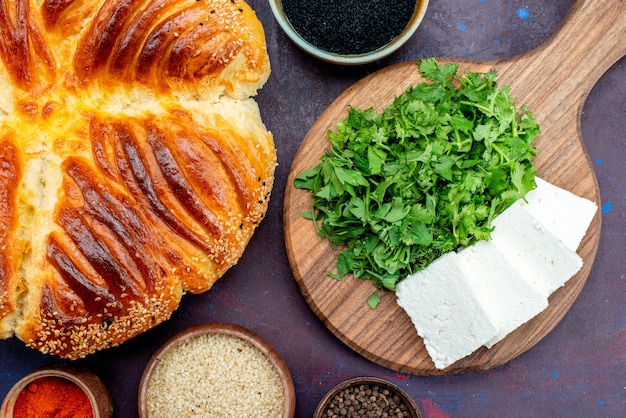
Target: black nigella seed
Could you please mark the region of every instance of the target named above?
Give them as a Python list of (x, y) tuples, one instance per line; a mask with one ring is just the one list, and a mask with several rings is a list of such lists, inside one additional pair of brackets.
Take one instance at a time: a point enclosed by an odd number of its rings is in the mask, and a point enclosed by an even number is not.
[(312, 45), (331, 53), (354, 55), (372, 52), (386, 45), (399, 35), (409, 22), (415, 10), (416, 4), (415, 0), (399, 0), (391, 2), (387, 0), (282, 0), (282, 5), (286, 16), (295, 30)]

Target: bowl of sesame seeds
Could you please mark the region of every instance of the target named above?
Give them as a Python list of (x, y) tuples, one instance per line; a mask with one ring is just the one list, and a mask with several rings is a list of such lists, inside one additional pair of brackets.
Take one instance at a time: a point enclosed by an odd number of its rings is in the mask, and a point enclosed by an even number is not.
[(139, 385), (138, 406), (140, 418), (151, 418), (189, 416), (243, 416), (292, 418), (295, 412), (295, 394), (293, 380), (284, 359), (268, 341), (254, 332), (238, 325), (226, 323), (207, 323), (188, 328), (173, 337), (157, 350), (146, 366)]
[(344, 65), (354, 65), (365, 64), (379, 60), (395, 52), (411, 38), (421, 23), (427, 10), (429, 0), (399, 0), (392, 2), (385, 0), (327, 0), (323, 1), (297, 0), (270, 0), (270, 7), (278, 24), (293, 43), (301, 49), (312, 56), (327, 62)]
[(350, 378), (338, 384), (329, 391), (318, 404), (312, 418), (334, 418), (379, 417), (402, 418), (421, 418), (421, 414), (415, 402), (405, 391), (395, 384), (387, 380), (371, 376)]

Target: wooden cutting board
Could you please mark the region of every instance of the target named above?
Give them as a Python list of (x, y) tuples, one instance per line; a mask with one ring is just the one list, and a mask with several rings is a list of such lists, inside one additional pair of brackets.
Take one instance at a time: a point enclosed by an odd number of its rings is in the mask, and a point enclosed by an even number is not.
[[(312, 200), (308, 192), (293, 188), (293, 179), (303, 171), (318, 164), (320, 157), (330, 145), (325, 133), (347, 116), (348, 106), (381, 110), (410, 85), (422, 82), (415, 62), (406, 62), (383, 69), (361, 80), (341, 94), (318, 119), (304, 139), (294, 159), (287, 182), (284, 203), (284, 230), (288, 257), (295, 280), (310, 307), (333, 334), (354, 350), (375, 363), (397, 371), (419, 375), (447, 375), (474, 372), (500, 366), (530, 349), (555, 327), (572, 306), (587, 280), (599, 245), (601, 220), (600, 210), (593, 220), (578, 251), (584, 262), (582, 270), (551, 296), (547, 309), (490, 349), (483, 348), (443, 370), (436, 369), (407, 315), (396, 303), (395, 294), (386, 291), (377, 310), (370, 309), (366, 301), (374, 289), (372, 283), (348, 277), (339, 282), (328, 277), (326, 273), (334, 270), (337, 252), (324, 241), (320, 241), (311, 221), (301, 217), (301, 213), (309, 210)], [(622, 0), (580, 0), (575, 2), (557, 33), (538, 49), (511, 59), (487, 62), (460, 61), (459, 72), (496, 70), (498, 84), (510, 86), (518, 107), (525, 103), (533, 113), (543, 132), (534, 142), (539, 153), (534, 161), (540, 177), (601, 205), (597, 180), (582, 141), (580, 126), (580, 114), (589, 91), (606, 70), (626, 53), (626, 2)]]

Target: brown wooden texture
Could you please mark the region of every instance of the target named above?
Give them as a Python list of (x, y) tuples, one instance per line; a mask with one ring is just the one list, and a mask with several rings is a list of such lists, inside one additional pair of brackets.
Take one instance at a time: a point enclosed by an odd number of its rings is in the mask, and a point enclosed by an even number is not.
[[(530, 349), (555, 327), (568, 311), (583, 288), (591, 269), (600, 241), (601, 214), (599, 210), (578, 250), (584, 262), (582, 270), (551, 296), (548, 309), (510, 334), (491, 349), (482, 348), (443, 370), (436, 369), (407, 315), (397, 304), (393, 292), (386, 292), (376, 310), (370, 309), (366, 301), (374, 289), (371, 283), (348, 277), (340, 282), (329, 278), (326, 273), (335, 270), (336, 253), (326, 242), (319, 239), (311, 221), (301, 217), (302, 212), (309, 210), (312, 199), (307, 192), (293, 188), (293, 179), (304, 170), (315, 166), (329, 144), (326, 133), (345, 117), (349, 106), (381, 110), (410, 85), (421, 81), (415, 62), (406, 62), (383, 69), (361, 80), (341, 94), (316, 121), (304, 139), (293, 161), (286, 188), (284, 206), (284, 228), (287, 252), (294, 277), (307, 302), (314, 312), (339, 339), (369, 360), (396, 371), (419, 375), (445, 375), (469, 373), (500, 366)], [(535, 163), (539, 176), (582, 197), (601, 203), (596, 177), (583, 144), (580, 129), (580, 113), (589, 91), (605, 71), (626, 53), (626, 2), (619, 0), (580, 0), (575, 3), (558, 31), (541, 47), (523, 55), (500, 61), (482, 62), (447, 60), (461, 63), (459, 72), (496, 70), (498, 84), (510, 86), (518, 107), (525, 103), (534, 114), (542, 132), (535, 142), (538, 152)]]

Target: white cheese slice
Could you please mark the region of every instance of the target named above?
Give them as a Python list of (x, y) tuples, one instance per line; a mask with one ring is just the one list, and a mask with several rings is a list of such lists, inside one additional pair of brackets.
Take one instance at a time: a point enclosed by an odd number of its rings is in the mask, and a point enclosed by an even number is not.
[(596, 203), (567, 191), (540, 178), (536, 177), (537, 188), (526, 194), (526, 202), (520, 201), (520, 205), (527, 211), (549, 231), (557, 237), (569, 248), (576, 251), (598, 209)]
[(481, 241), (466, 249), (445, 254), (423, 270), (408, 277), (398, 284), (396, 294), (398, 303), (408, 314), (437, 368), (443, 369), (473, 352), (482, 345), (491, 347), (522, 324), (533, 318), (547, 307), (548, 297), (581, 269), (583, 263), (576, 251), (597, 211), (595, 203), (537, 178), (538, 188), (527, 194), (526, 202), (520, 200), (512, 205), (493, 221), (494, 230), (489, 241)]
[(397, 302), (408, 314), (436, 367), (443, 369), (473, 352), (496, 336), (499, 332), (476, 297), (472, 288), (466, 280), (458, 261), (458, 255), (454, 252), (450, 252), (437, 259), (426, 268), (407, 277), (399, 283), (396, 290)]
[(529, 212), (522, 208), (520, 201), (517, 201), (491, 222), (495, 228), (491, 235), (491, 240), (506, 259), (520, 275), (546, 297), (560, 287), (582, 267), (582, 260), (575, 251), (566, 246), (563, 242), (550, 232)]
[(492, 241), (481, 241), (458, 252), (460, 266), (468, 282), (472, 287), (479, 302), (499, 330), (498, 334), (485, 344), (489, 349), (511, 332), (534, 317), (545, 309), (548, 305), (548, 301), (544, 294), (529, 284), (508, 261)]

